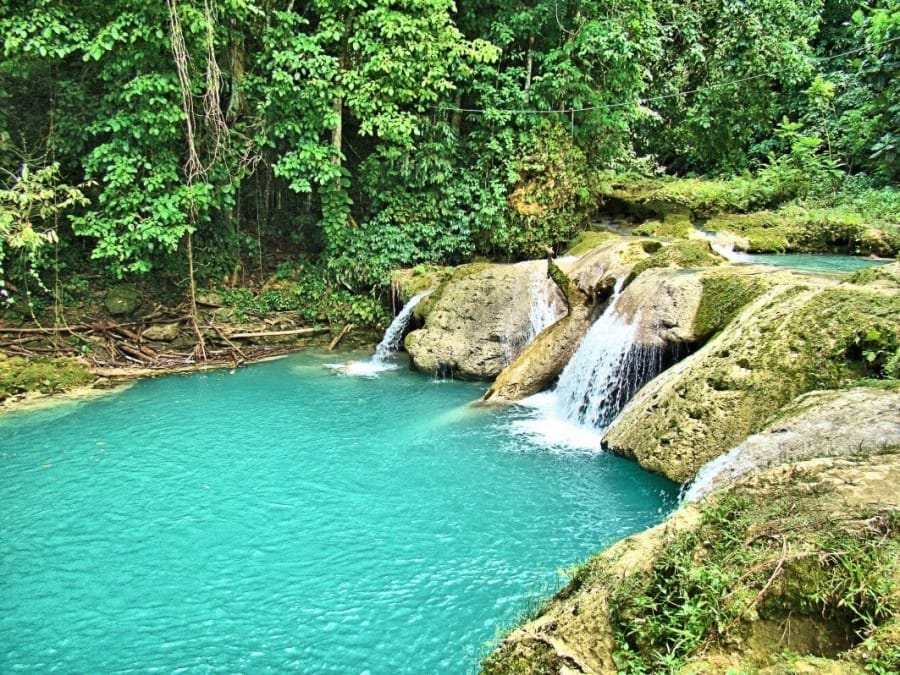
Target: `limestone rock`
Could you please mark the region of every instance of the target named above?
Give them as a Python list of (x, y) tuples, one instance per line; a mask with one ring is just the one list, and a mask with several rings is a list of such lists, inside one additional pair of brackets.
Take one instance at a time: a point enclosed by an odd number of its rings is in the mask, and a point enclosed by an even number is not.
[[(621, 541), (585, 563), (568, 585), (547, 603), (538, 617), (511, 632), (482, 664), (482, 674), (497, 675), (508, 673), (562, 672), (613, 674), (627, 670), (620, 659), (625, 645), (617, 643), (617, 602), (623, 602), (621, 588), (638, 588), (654, 568), (673, 574), (697, 574), (699, 580), (706, 569), (713, 526), (706, 526), (704, 507), (722, 508), (706, 500), (682, 506), (663, 524)], [(900, 479), (900, 455), (891, 452), (856, 458), (821, 458), (780, 466), (742, 480), (730, 489), (748, 509), (746, 520), (752, 531), (734, 532), (741, 535), (738, 541), (771, 540), (769, 556), (773, 566), (787, 552), (826, 566), (819, 554), (805, 558), (803, 551), (815, 551), (820, 527), (843, 528), (861, 541), (877, 542), (879, 537), (898, 536), (889, 529), (885, 535), (875, 529), (881, 522), (870, 514), (897, 511), (900, 501), (896, 488)], [(867, 642), (843, 655), (809, 655), (823, 651), (840, 652), (829, 642), (829, 623), (820, 607), (800, 606), (797, 598), (808, 598), (816, 579), (807, 566), (786, 564), (765, 588), (771, 601), (766, 609), (742, 612), (739, 623), (724, 629), (731, 632), (711, 650), (699, 649), (688, 655), (679, 673), (764, 672), (861, 672), (874, 647)], [(767, 516), (784, 512), (810, 515), (790, 531), (790, 548), (777, 537), (761, 536), (771, 524)], [(898, 572), (885, 567), (881, 579), (866, 579), (872, 589), (888, 587), (890, 595), (877, 600), (895, 607)], [(689, 544), (690, 570), (678, 570), (669, 554)], [(733, 555), (733, 578), (747, 579), (753, 571), (740, 555)], [(889, 647), (896, 642), (879, 634), (892, 626), (889, 620), (871, 642)], [(721, 602), (721, 597), (689, 597), (682, 602)], [(784, 669), (761, 669), (781, 658), (789, 660)], [(791, 631), (787, 631), (777, 608), (789, 616)], [(770, 576), (768, 567), (758, 588)], [(638, 616), (637, 621), (649, 620), (650, 616)], [(776, 623), (778, 631), (767, 630)], [(666, 602), (680, 602), (670, 596)]]
[[(417, 368), (426, 372), (468, 379), (492, 379), (513, 360), (537, 331), (536, 324), (554, 321), (564, 313), (564, 301), (559, 290), (548, 275), (545, 261), (528, 261), (512, 265), (489, 265), (458, 269), (450, 279), (436, 291), (423, 328), (412, 332), (406, 337), (405, 346)], [(544, 305), (550, 316), (539, 317), (534, 314), (535, 305)]]
[[(557, 267), (556, 271), (557, 283), (563, 288), (568, 311), (564, 317), (541, 332), (497, 377), (483, 397), (482, 402), (493, 404), (505, 404), (519, 400), (543, 390), (565, 368), (589, 329), (595, 317), (597, 304), (595, 296), (586, 294)], [(612, 289), (609, 284), (605, 290), (608, 297)]]
[(803, 282), (776, 285), (745, 307), (740, 315), (701, 349), (650, 382), (628, 404), (605, 435), (604, 442), (611, 451), (636, 459), (643, 466), (682, 483), (693, 478), (702, 465), (763, 429), (768, 419), (797, 395), (816, 389), (837, 387), (866, 367), (861, 354), (854, 359), (854, 351), (859, 352), (860, 335), (873, 330), (889, 341), (897, 338), (896, 316), (900, 315), (900, 295), (877, 287), (857, 287), (813, 277), (802, 277)]
[(149, 340), (153, 341), (170, 342), (176, 338), (181, 333), (181, 324), (178, 322), (169, 322), (171, 323), (154, 324), (145, 329), (142, 334), (143, 338)]
[(689, 501), (695, 501), (760, 469), (818, 457), (868, 454), (888, 446), (900, 446), (900, 390), (895, 391), (871, 388), (855, 388), (847, 390), (816, 391), (802, 395), (778, 413), (777, 418), (763, 430), (702, 467), (684, 498)]
[(675, 343), (694, 343), (697, 339), (694, 329), (695, 317), (703, 295), (702, 273), (691, 271), (682, 271), (671, 268), (649, 269), (638, 276), (623, 292), (617, 303), (618, 312), (630, 323), (638, 322), (637, 340), (644, 345), (660, 347)]
[(628, 276), (635, 262), (645, 259), (661, 245), (655, 242), (628, 237), (601, 238), (598, 246), (589, 249), (579, 257), (571, 256), (558, 259), (555, 264), (566, 278), (557, 280), (566, 287), (568, 313), (564, 318), (543, 331), (501, 372), (482, 400), (492, 404), (504, 404), (520, 400), (545, 388), (558, 376), (579, 346), (597, 315), (600, 304), (598, 300), (608, 298), (614, 285)]
[(121, 285), (110, 288), (106, 293), (104, 300), (104, 306), (107, 312), (112, 316), (125, 316), (133, 314), (140, 306), (142, 302), (140, 293), (131, 286)]

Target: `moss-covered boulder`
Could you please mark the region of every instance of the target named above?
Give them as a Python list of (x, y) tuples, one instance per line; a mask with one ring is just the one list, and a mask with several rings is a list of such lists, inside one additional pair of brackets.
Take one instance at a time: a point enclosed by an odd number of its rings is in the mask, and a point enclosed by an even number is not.
[[(479, 264), (457, 268), (448, 280), (435, 291), (423, 328), (411, 332), (405, 339), (405, 346), (417, 368), (436, 375), (470, 379), (492, 379), (514, 359), (545, 323), (551, 323), (566, 311), (562, 294), (547, 273), (545, 261), (528, 261), (513, 265)], [(542, 314), (533, 312), (536, 305), (543, 305), (546, 312)]]
[(50, 394), (63, 392), (92, 384), (96, 379), (87, 365), (74, 359), (66, 358), (45, 358), (27, 359), (19, 357), (10, 357), (0, 354), (0, 403), (11, 397), (26, 394)]
[(775, 285), (743, 308), (740, 314), (701, 349), (646, 385), (629, 403), (605, 435), (604, 444), (613, 452), (636, 459), (642, 466), (680, 482), (690, 480), (703, 464), (763, 429), (767, 420), (789, 401), (806, 391), (839, 387), (861, 378), (890, 376), (900, 344), (900, 294), (881, 287), (839, 283), (815, 277), (797, 277), (805, 281)]
[(717, 215), (705, 223), (706, 229), (735, 235), (736, 249), (752, 252), (833, 252), (890, 257), (900, 253), (900, 231), (895, 224), (872, 224), (862, 214), (834, 209), (808, 209), (798, 205), (791, 205), (775, 210), (767, 210), (744, 214), (734, 213)]
[(138, 290), (131, 286), (127, 285), (119, 285), (108, 289), (104, 297), (104, 307), (108, 314), (115, 317), (124, 316), (128, 316), (136, 312), (142, 303), (142, 297)]
[(896, 639), (900, 622), (900, 499), (895, 488), (900, 480), (900, 455), (890, 448), (882, 454), (844, 458), (814, 459), (775, 468), (749, 478), (696, 504), (684, 506), (661, 525), (620, 542), (581, 566), (570, 581), (540, 612), (537, 618), (510, 633), (482, 664), (482, 673), (698, 673), (899, 672), (900, 656)]

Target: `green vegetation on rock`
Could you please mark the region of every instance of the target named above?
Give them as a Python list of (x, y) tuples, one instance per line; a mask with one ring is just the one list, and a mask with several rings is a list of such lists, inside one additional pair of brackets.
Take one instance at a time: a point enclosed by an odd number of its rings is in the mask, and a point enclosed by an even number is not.
[(728, 324), (738, 311), (766, 290), (767, 284), (755, 278), (739, 275), (706, 275), (701, 278), (703, 291), (694, 321), (694, 331), (699, 340), (703, 341)]
[(97, 379), (85, 365), (72, 359), (62, 358), (51, 359), (47, 358), (29, 359), (15, 357), (9, 358), (0, 353), (0, 402), (12, 396), (30, 393), (50, 394), (63, 392), (91, 384)]
[[(618, 665), (625, 673), (670, 672), (691, 664), (685, 672), (714, 672), (725, 663), (737, 671), (799, 661), (810, 657), (828, 660), (844, 657), (843, 665), (880, 672), (895, 671), (900, 665), (900, 654), (888, 634), (900, 615), (900, 602), (895, 592), (900, 576), (900, 512), (859, 508), (839, 514), (832, 513), (821, 493), (829, 489), (819, 484), (811, 495), (803, 477), (796, 484), (783, 486), (787, 492), (774, 499), (741, 488), (718, 494), (703, 506), (700, 527), (675, 536), (646, 575), (635, 574), (624, 582), (611, 584), (610, 612), (616, 636)], [(589, 568), (582, 573), (603, 576), (603, 571)]]
[(632, 279), (647, 269), (664, 267), (697, 268), (710, 267), (722, 264), (726, 260), (713, 251), (708, 241), (700, 239), (692, 239), (675, 241), (652, 252), (650, 256), (641, 260), (634, 265), (629, 278)]
[(890, 446), (877, 454), (813, 459), (761, 471), (697, 504), (683, 505), (663, 524), (619, 542), (575, 569), (570, 581), (527, 624), (509, 633), (482, 663), (483, 674), (580, 672), (611, 673), (795, 673), (799, 672), (892, 673), (900, 666), (897, 636), (900, 625), (900, 520), (893, 484), (900, 476), (900, 455)]
[[(640, 391), (607, 432), (604, 440), (610, 450), (637, 459), (641, 465), (678, 481), (690, 480), (702, 465), (762, 429), (767, 419), (799, 394), (816, 389), (842, 388), (864, 378), (888, 378), (894, 376), (900, 339), (900, 296), (894, 290), (798, 278), (785, 280), (746, 305), (728, 325), (669, 377), (655, 379)], [(713, 325), (715, 313), (710, 311), (709, 326)], [(825, 284), (808, 288), (805, 283)]]

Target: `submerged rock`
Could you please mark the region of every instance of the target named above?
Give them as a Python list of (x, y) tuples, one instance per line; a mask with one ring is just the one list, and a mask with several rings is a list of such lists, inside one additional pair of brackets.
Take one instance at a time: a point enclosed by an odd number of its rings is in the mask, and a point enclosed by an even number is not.
[[(491, 379), (516, 357), (524, 346), (543, 325), (536, 329), (536, 324), (555, 321), (564, 311), (564, 298), (548, 274), (545, 261), (529, 261), (512, 265), (477, 265), (458, 268), (447, 282), (432, 294), (431, 304), (422, 329), (413, 331), (406, 337), (405, 346), (417, 368), (436, 375), (457, 377), (465, 379)], [(544, 304), (547, 313), (537, 317), (534, 311), (536, 304)]]

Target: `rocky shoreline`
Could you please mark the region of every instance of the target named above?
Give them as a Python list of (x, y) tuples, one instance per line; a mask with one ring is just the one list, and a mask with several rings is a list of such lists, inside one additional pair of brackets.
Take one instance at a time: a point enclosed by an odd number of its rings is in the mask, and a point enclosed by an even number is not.
[[(638, 324), (637, 340), (646, 346), (690, 354), (644, 386), (605, 432), (603, 447), (681, 483), (698, 482), (692, 498), (658, 527), (619, 543), (586, 563), (535, 618), (511, 632), (482, 664), (486, 673), (745, 672), (894, 672), (900, 669), (897, 623), (900, 609), (900, 500), (894, 488), (900, 475), (900, 262), (850, 275), (823, 275), (730, 264), (697, 238), (667, 243), (644, 238), (603, 236), (599, 243), (544, 269), (566, 299), (566, 315), (513, 353), (499, 350), (490, 284), (476, 283), (481, 294), (474, 301), (458, 271), (446, 278), (406, 344), (416, 366), (429, 373), (495, 378), (484, 399), (493, 405), (512, 402), (550, 385), (611, 295), (612, 286), (625, 282), (616, 306)], [(513, 266), (481, 266), (472, 279), (508, 280), (500, 296), (509, 296)], [(740, 504), (740, 525), (733, 533), (722, 506)], [(415, 275), (399, 275), (401, 286), (416, 287)], [(671, 597), (654, 596), (654, 584), (667, 587)], [(721, 579), (719, 586), (694, 582), (711, 575)], [(865, 591), (849, 592), (856, 576)], [(634, 589), (631, 598), (619, 593), (622, 586)], [(748, 546), (755, 555), (741, 558)]]

